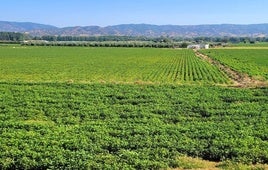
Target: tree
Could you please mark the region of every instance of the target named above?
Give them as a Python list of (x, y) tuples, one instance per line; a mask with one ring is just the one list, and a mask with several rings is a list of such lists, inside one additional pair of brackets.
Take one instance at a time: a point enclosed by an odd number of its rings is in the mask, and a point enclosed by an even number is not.
[(187, 48), (188, 44), (189, 43), (183, 42), (180, 46), (180, 48)]

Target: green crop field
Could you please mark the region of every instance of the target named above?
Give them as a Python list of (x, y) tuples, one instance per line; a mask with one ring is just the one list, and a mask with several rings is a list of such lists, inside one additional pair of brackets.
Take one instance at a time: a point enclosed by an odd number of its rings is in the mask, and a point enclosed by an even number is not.
[(268, 42), (259, 42), (251, 43), (247, 42), (249, 43), (239, 43), (229, 44), (230, 47), (268, 47)]
[(47, 47), (0, 47), (0, 54), (1, 65), (0, 72), (0, 81), (15, 81), (32, 82), (86, 82), (131, 83), (139, 82), (146, 83), (165, 83), (170, 84), (193, 83), (199, 83), (224, 84), (229, 82), (228, 77), (217, 68), (203, 61), (195, 56), (193, 51), (187, 50), (162, 49), (136, 48), (85, 48)]
[(268, 49), (212, 49), (210, 50), (203, 50), (202, 52), (215, 59), (229, 66), (235, 70), (240, 71), (238, 72), (246, 73), (251, 76), (260, 79), (268, 80)]
[[(199, 58), (190, 50), (138, 48), (104, 48), (72, 47), (23, 47), (22, 46), (0, 46), (0, 169), (135, 169), (202, 168), (195, 162), (189, 163), (191, 156), (211, 161), (222, 166), (230, 162), (234, 163), (238, 168), (240, 164), (268, 164), (268, 87), (242, 88), (228, 87), (230, 81), (227, 76), (215, 66)], [(257, 58), (261, 56), (261, 51), (250, 50), (246, 52), (238, 49), (237, 55), (240, 60), (236, 64), (245, 60), (238, 54), (255, 52)], [(232, 50), (208, 50), (209, 55), (230, 53), (233, 57)], [(253, 58), (249, 63), (257, 62), (256, 67), (265, 67), (265, 61)], [(258, 75), (266, 76), (261, 70)]]
[(220, 87), (157, 85), (144, 85), (82, 84), (38, 83), (40, 84), (18, 83), (14, 84), (0, 83), (0, 90), (0, 133), (0, 168), (45, 169), (135, 169), (155, 169), (181, 166), (175, 159), (184, 154), (191, 156), (197, 156), (208, 160), (219, 161), (230, 159), (247, 163), (268, 163), (268, 97), (268, 89), (232, 89)]

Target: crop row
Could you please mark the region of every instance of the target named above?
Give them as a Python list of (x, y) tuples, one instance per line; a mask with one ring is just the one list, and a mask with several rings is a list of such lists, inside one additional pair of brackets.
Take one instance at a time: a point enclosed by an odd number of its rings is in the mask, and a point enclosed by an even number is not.
[(181, 51), (177, 55), (168, 57), (165, 59), (159, 61), (159, 65), (147, 78), (146, 76), (146, 80), (151, 80), (163, 82), (179, 83), (192, 82), (223, 83), (227, 83), (228, 79), (226, 75), (221, 72), (215, 67), (212, 66), (196, 57), (192, 51), (184, 50), (186, 51)]
[(158, 169), (170, 167), (180, 167), (176, 158), (183, 155), (195, 156), (214, 161), (229, 160), (250, 163), (268, 163), (268, 129), (267, 125), (268, 119), (268, 88), (250, 89), (233, 89), (217, 87), (160, 85), (135, 85), (95, 84), (90, 85), (50, 83), (0, 83), (0, 169)]
[(214, 66), (207, 63), (196, 57), (192, 50), (159, 49), (139, 48), (104, 48), (48, 47), (20, 47), (18, 46), (14, 48), (10, 47), (0, 47), (0, 54), (1, 63), (0, 72), (0, 77), (1, 81), (10, 81), (14, 82), (18, 81), (29, 82), (101, 82), (120, 82), (125, 83), (142, 82), (175, 84), (186, 83), (201, 84), (199, 83), (212, 84), (224, 84), (229, 82), (227, 76)]
[(227, 65), (237, 71), (248, 74), (249, 75), (258, 79), (264, 80), (268, 80), (268, 58), (267, 53), (268, 55), (268, 49), (213, 49), (209, 50), (203, 50), (202, 52), (217, 60), (226, 65)]

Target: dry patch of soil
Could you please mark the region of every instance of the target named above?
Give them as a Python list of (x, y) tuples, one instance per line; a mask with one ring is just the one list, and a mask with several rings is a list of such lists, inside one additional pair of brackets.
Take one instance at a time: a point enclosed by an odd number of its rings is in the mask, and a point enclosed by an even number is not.
[(227, 161), (223, 162), (216, 162), (204, 160), (199, 158), (195, 158), (186, 156), (180, 156), (182, 157), (178, 157), (177, 159), (179, 166), (178, 168), (169, 168), (166, 170), (223, 170), (221, 169), (230, 170), (266, 170), (268, 169), (268, 165), (266, 164), (261, 164), (249, 165)]

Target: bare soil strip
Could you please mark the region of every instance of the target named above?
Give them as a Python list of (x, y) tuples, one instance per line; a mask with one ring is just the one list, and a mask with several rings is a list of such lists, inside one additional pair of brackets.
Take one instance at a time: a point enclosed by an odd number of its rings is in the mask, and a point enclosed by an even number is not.
[(226, 73), (230, 79), (231, 79), (233, 83), (232, 86), (237, 87), (265, 87), (267, 86), (267, 82), (259, 80), (257, 80), (244, 73), (242, 73), (238, 72), (223, 64), (218, 61), (213, 59), (208, 56), (201, 53), (197, 50), (194, 50), (195, 54), (202, 59), (216, 66)]

